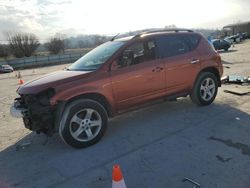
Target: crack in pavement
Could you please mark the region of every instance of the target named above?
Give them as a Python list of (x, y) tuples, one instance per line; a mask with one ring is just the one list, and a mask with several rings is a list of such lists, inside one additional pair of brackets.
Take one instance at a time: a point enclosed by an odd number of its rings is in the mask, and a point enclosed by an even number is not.
[(216, 157), (219, 161), (224, 163), (229, 161), (233, 158), (225, 158), (219, 155), (216, 155)]
[(238, 142), (234, 143), (231, 139), (225, 140), (211, 136), (211, 137), (208, 138), (208, 139), (220, 142), (228, 146), (236, 149), (241, 150), (241, 152), (243, 155), (247, 155), (250, 156), (250, 146), (246, 144), (240, 143)]

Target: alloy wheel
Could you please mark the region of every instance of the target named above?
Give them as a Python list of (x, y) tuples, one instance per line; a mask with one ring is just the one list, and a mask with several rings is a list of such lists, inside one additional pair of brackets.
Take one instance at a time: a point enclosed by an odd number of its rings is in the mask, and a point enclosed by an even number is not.
[(77, 141), (85, 142), (89, 141), (93, 139), (97, 136), (101, 129), (102, 124), (102, 120), (100, 114), (95, 110), (90, 108), (86, 108), (79, 111), (71, 118), (69, 129), (70, 129), (70, 133), (74, 139), (79, 140)]

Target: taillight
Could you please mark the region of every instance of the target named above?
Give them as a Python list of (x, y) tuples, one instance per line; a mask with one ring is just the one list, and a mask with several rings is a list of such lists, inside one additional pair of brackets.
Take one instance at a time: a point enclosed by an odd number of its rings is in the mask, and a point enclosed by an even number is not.
[(215, 59), (218, 64), (222, 63), (221, 62), (221, 56), (219, 54), (218, 52)]

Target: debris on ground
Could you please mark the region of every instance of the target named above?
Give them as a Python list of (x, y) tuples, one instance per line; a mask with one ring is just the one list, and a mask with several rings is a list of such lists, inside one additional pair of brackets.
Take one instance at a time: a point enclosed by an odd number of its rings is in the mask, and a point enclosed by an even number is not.
[(182, 182), (186, 182), (187, 181), (193, 184), (194, 186), (194, 188), (196, 188), (200, 187), (200, 184), (197, 182), (189, 178), (185, 177), (182, 181)]
[(228, 82), (228, 76), (223, 76), (221, 79), (221, 83), (224, 84)]
[(241, 119), (239, 117), (235, 117), (235, 119), (239, 121)]
[(241, 96), (244, 95), (250, 94), (250, 87), (243, 87), (245, 86), (237, 87), (237, 86), (232, 88), (226, 89), (224, 89), (224, 92), (233, 94)]
[[(221, 83), (224, 84), (236, 84), (238, 85), (228, 89), (224, 89), (224, 92), (233, 94), (238, 95), (240, 96), (249, 94), (250, 92), (250, 87), (246, 87), (250, 85), (250, 77), (243, 76), (237, 75), (228, 75), (221, 78)], [(240, 85), (242, 86), (239, 86)]]
[(219, 161), (224, 163), (229, 161), (233, 158), (225, 158), (219, 155), (216, 155), (216, 157), (218, 160)]
[(229, 75), (225, 76), (221, 78), (221, 82), (224, 84), (227, 83), (238, 84), (249, 83), (250, 85), (250, 77), (248, 77), (237, 75)]

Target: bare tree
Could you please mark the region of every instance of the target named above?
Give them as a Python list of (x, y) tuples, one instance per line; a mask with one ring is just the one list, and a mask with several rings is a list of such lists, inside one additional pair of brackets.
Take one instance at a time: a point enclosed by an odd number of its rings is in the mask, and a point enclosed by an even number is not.
[(7, 58), (9, 54), (9, 52), (8, 45), (0, 44), (0, 57)]
[(64, 37), (58, 34), (57, 35), (49, 39), (49, 42), (46, 43), (45, 46), (50, 53), (53, 54), (57, 54), (61, 52), (64, 52), (65, 48), (65, 44), (64, 40), (65, 41)]
[(78, 48), (84, 48), (86, 45), (84, 41), (82, 40), (80, 40), (76, 43), (78, 43)]
[(170, 29), (177, 28), (175, 24), (171, 24), (173, 25), (167, 25), (166, 24), (165, 29)]
[(40, 44), (38, 39), (34, 34), (30, 33), (8, 33), (8, 40), (11, 53), (15, 56), (19, 58), (20, 57), (25, 57), (23, 56), (29, 57), (33, 54)]

